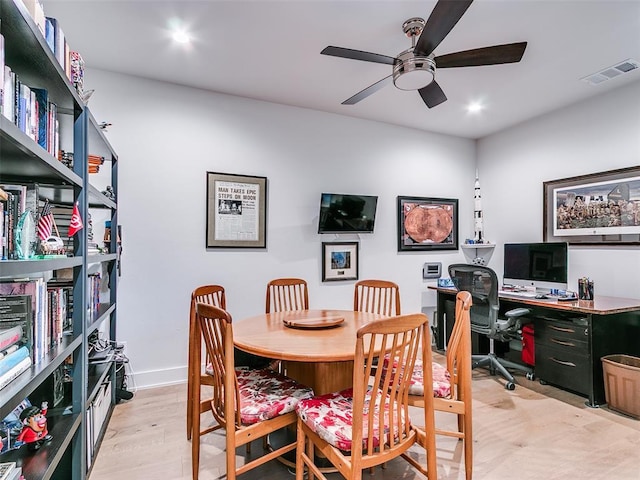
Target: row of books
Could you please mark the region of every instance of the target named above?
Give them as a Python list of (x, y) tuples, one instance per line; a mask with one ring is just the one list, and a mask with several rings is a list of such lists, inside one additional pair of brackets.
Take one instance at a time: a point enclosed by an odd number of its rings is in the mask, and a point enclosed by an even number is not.
[(58, 112), (56, 104), (50, 101), (47, 89), (32, 87), (22, 82), (20, 78), (10, 66), (4, 64), (4, 39), (0, 37), (0, 61), (0, 80), (1, 90), (0, 95), (2, 99), (0, 106), (3, 115), (13, 123), (23, 132), (53, 156), (57, 154), (60, 147)]
[[(0, 253), (2, 260), (23, 259), (33, 257), (37, 240), (35, 224), (38, 206), (37, 195), (37, 186), (15, 185), (2, 184), (0, 188)], [(20, 242), (15, 242), (18, 237)]]
[(83, 87), (84, 63), (79, 53), (70, 50), (65, 34), (56, 18), (46, 16), (42, 4), (39, 0), (22, 0), (44, 39), (67, 76), (73, 85), (77, 88), (79, 93), (82, 94)]
[(3, 388), (34, 364), (40, 363), (49, 351), (61, 343), (64, 331), (69, 325), (69, 315), (68, 306), (70, 294), (70, 286), (48, 286), (44, 279), (37, 279), (0, 282), (0, 389)]
[(22, 467), (18, 466), (15, 462), (4, 462), (0, 464), (0, 480), (24, 480), (24, 476), (22, 474)]
[(100, 299), (101, 279), (101, 273), (96, 273), (88, 276), (88, 303), (87, 322), (88, 324), (96, 320), (99, 314)]

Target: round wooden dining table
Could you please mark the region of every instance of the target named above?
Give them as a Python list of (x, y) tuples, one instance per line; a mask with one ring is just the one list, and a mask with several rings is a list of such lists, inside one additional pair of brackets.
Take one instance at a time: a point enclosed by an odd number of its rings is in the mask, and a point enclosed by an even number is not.
[(237, 348), (246, 352), (283, 361), (286, 374), (313, 389), (316, 396), (352, 387), (353, 363), (355, 355), (356, 332), (363, 325), (375, 319), (383, 318), (384, 315), (346, 310), (332, 310), (328, 309), (278, 312), (258, 315), (233, 322), (234, 343)]

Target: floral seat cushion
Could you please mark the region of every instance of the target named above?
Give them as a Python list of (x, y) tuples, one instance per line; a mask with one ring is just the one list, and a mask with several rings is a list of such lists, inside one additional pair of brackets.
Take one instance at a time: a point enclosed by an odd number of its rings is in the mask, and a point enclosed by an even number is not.
[(247, 367), (237, 367), (236, 372), (240, 395), (240, 415), (242, 424), (248, 425), (273, 418), (293, 411), (300, 400), (307, 399), (313, 397), (313, 390), (301, 384), (290, 378), (268, 369), (251, 369)]
[[(433, 387), (433, 395), (437, 398), (450, 398), (451, 390), (450, 374), (445, 367), (433, 361), (432, 365)], [(420, 396), (424, 395), (423, 363), (420, 359), (417, 359), (412, 375), (409, 393), (411, 395)], [(386, 356), (383, 362), (383, 369), (385, 372), (391, 362), (390, 356)], [(398, 360), (394, 359), (392, 366), (394, 369), (398, 367)]]
[[(247, 367), (236, 367), (236, 375), (239, 387), (241, 407), (240, 411), (242, 424), (249, 425), (293, 411), (299, 400), (313, 397), (313, 390), (298, 383), (294, 380), (269, 369), (251, 369)], [(213, 375), (212, 364), (208, 364), (205, 369), (206, 374)]]
[[(349, 452), (352, 448), (353, 402), (353, 389), (347, 389), (342, 391), (315, 397), (298, 402), (296, 409), (297, 414), (305, 424), (321, 438), (337, 448)], [(374, 412), (369, 412), (372, 395), (382, 396), (382, 392), (376, 389), (367, 391), (364, 408), (363, 435), (363, 449), (368, 441), (367, 428), (366, 429), (368, 414), (375, 415), (375, 425), (373, 433), (374, 437), (373, 442), (375, 447), (379, 446), (381, 437), (379, 429), (380, 402), (374, 402), (376, 406)], [(385, 398), (383, 410), (385, 430), (383, 434), (383, 440), (386, 444), (389, 439), (388, 417), (389, 413), (389, 401)], [(398, 437), (396, 431), (393, 436)]]

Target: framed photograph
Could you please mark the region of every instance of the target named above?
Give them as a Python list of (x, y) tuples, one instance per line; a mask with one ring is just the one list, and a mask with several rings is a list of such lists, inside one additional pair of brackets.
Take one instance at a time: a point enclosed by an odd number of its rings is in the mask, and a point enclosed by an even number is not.
[(458, 199), (452, 199), (415, 197), (408, 197), (398, 196), (397, 200), (398, 208), (398, 251), (433, 250), (458, 250)]
[(207, 172), (207, 203), (206, 248), (266, 248), (267, 177), (230, 174), (213, 172)]
[(359, 242), (322, 242), (322, 282), (330, 281), (358, 280), (358, 254)]
[(614, 245), (640, 245), (640, 166), (627, 168), (545, 182), (543, 184), (543, 202), (544, 206), (543, 235), (544, 242), (565, 241), (570, 244), (589, 245), (607, 244)]

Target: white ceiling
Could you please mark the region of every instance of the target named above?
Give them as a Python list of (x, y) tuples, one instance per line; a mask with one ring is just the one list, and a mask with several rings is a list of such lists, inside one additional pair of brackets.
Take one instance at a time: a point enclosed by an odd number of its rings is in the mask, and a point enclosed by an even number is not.
[[(640, 0), (615, 1), (505, 0), (476, 0), (434, 53), (438, 55), (492, 45), (524, 41), (529, 43), (520, 64), (442, 69), (435, 74), (449, 101), (429, 110), (416, 92), (406, 92), (389, 85), (354, 106), (342, 106), (342, 101), (391, 73), (391, 66), (319, 55), (324, 46), (332, 45), (394, 56), (411, 46), (401, 29), (402, 22), (417, 15), (427, 19), (436, 2), (432, 0), (396, 1), (292, 1), (190, 1), (44, 0), (45, 15), (58, 18), (73, 50), (80, 51), (88, 67), (110, 70), (228, 94), (318, 110), (470, 138), (480, 138), (536, 116), (640, 80), (640, 69), (592, 87), (579, 79), (630, 58), (640, 61)], [(171, 43), (168, 26), (174, 18), (190, 28), (195, 42), (188, 48)], [(479, 114), (469, 115), (464, 108), (469, 101), (481, 101), (487, 108)]]

